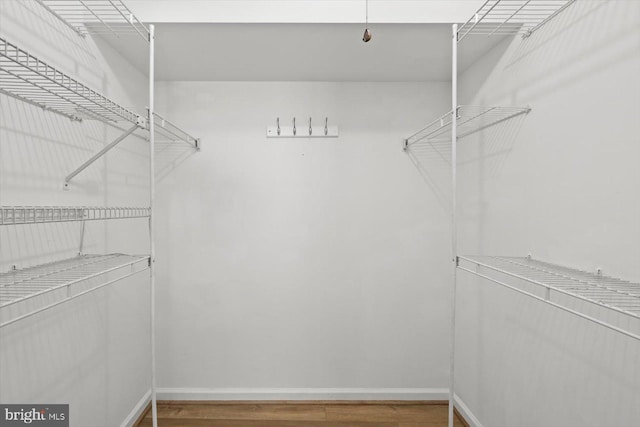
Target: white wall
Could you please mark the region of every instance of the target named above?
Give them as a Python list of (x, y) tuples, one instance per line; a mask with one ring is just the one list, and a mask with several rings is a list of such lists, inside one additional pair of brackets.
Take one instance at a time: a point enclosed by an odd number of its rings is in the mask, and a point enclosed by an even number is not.
[[(532, 111), (527, 117), (460, 142), (460, 253), (526, 256), (592, 271), (601, 266), (605, 274), (640, 281), (640, 170), (637, 166), (640, 155), (640, 79), (640, 3), (635, 1), (579, 1), (530, 38), (499, 46), (462, 75), (461, 90), (463, 104), (531, 105)], [(628, 426), (637, 424), (640, 412), (640, 343), (462, 272), (460, 273), (457, 381), (459, 395), (485, 426)]]
[[(291, 387), (320, 398), (365, 396), (443, 398), (447, 381), (448, 333), (445, 327), (449, 305), (449, 230), (447, 213), (401, 148), (401, 140), (446, 108), (450, 87), (449, 83), (254, 83), (175, 82), (158, 85), (158, 106), (203, 139), (202, 150), (178, 166), (159, 184), (159, 229), (175, 230), (158, 237), (158, 381), (162, 397), (199, 398), (207, 397), (304, 398), (311, 395), (287, 392)], [(301, 131), (310, 115), (317, 125), (326, 116), (341, 129), (338, 140), (265, 139), (266, 128), (279, 116), (284, 126), (296, 115)]]
[[(0, 403), (69, 403), (71, 426), (113, 426), (121, 423), (150, 387), (149, 357), (149, 278), (145, 272), (22, 321), (0, 329)], [(71, 191), (62, 191), (63, 178), (120, 132), (97, 122), (75, 122), (4, 95), (0, 95), (0, 205), (148, 206), (148, 167), (147, 142), (135, 138), (125, 140), (119, 147), (74, 179)], [(53, 17), (34, 1), (1, 0), (0, 5), (0, 35), (6, 39), (124, 105), (142, 113), (146, 104), (146, 79), (105, 45), (81, 38)], [(79, 247), (80, 223), (0, 227), (0, 270), (7, 271), (13, 264), (20, 268), (75, 256)], [(148, 228), (144, 219), (106, 223), (88, 222), (84, 250), (88, 253), (148, 253)]]

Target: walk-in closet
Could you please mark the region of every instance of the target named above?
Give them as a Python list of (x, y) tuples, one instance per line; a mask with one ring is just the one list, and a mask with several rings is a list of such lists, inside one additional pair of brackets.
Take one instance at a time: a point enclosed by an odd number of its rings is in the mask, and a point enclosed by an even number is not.
[(117, 427), (632, 427), (640, 422), (640, 0), (0, 0), (0, 426)]

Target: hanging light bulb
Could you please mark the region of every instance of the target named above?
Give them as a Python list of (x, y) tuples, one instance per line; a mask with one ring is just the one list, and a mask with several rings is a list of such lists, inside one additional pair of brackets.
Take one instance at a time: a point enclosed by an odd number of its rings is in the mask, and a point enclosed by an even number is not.
[(362, 39), (365, 43), (370, 41), (372, 37), (371, 31), (368, 28), (368, 0), (365, 0), (366, 10), (366, 14), (365, 29), (364, 34)]
[(363, 40), (365, 43), (370, 41), (372, 37), (370, 30), (367, 28), (366, 28), (363, 36)]

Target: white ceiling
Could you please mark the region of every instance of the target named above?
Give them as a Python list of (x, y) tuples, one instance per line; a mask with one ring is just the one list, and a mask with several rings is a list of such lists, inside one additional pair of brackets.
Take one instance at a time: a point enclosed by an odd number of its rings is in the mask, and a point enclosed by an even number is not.
[[(361, 41), (364, 26), (360, 24), (191, 24), (156, 24), (156, 79), (178, 81), (435, 81), (450, 80), (451, 54), (451, 26), (447, 24), (370, 24), (373, 40), (366, 44)], [(141, 71), (147, 75), (148, 62), (147, 45), (138, 39), (108, 37), (104, 39)], [(460, 44), (459, 69), (463, 70), (503, 39), (499, 37), (473, 37)]]
[[(366, 6), (365, 0), (126, 0), (126, 4), (142, 22), (172, 23), (353, 23), (364, 22)], [(465, 22), (481, 7), (485, 0), (368, 0), (369, 22), (376, 23), (442, 23)]]

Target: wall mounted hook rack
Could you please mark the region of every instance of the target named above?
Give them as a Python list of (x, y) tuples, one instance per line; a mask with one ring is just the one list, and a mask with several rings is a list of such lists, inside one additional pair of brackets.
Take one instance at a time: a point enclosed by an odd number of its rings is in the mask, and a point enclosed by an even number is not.
[(324, 117), (324, 124), (320, 126), (314, 126), (312, 117), (309, 117), (308, 124), (308, 129), (298, 129), (296, 125), (296, 118), (294, 117), (292, 121), (293, 126), (280, 126), (280, 117), (277, 117), (275, 126), (268, 126), (266, 134), (267, 138), (337, 138), (339, 135), (339, 131), (338, 126), (330, 126), (328, 117)]

